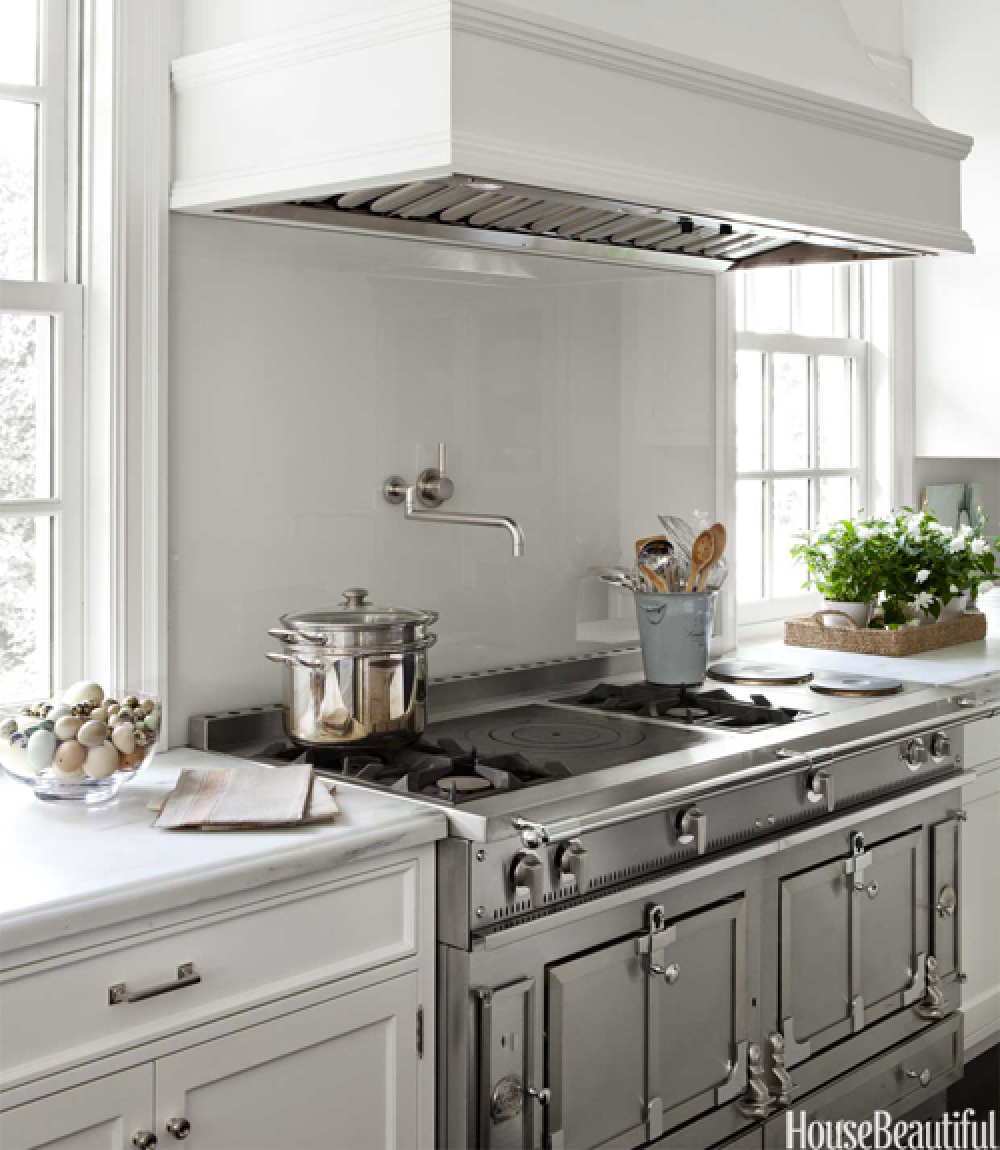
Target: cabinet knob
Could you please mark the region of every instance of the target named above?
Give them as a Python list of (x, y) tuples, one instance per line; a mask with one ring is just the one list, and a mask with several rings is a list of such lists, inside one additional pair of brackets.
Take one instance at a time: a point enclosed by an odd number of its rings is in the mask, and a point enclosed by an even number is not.
[(133, 1135), (132, 1144), (135, 1150), (152, 1150), (157, 1144), (158, 1140), (155, 1134), (151, 1131), (140, 1131)]
[(912, 1069), (905, 1072), (906, 1078), (917, 1080), (922, 1088), (928, 1088), (932, 1076), (929, 1068), (925, 1068), (920, 1071)]
[(190, 1122), (184, 1117), (176, 1117), (170, 1119), (166, 1124), (166, 1130), (178, 1140), (182, 1140), (187, 1138), (191, 1130)]
[(939, 762), (951, 758), (952, 754), (952, 741), (948, 734), (944, 732), (937, 732), (932, 736), (930, 749), (932, 757)]

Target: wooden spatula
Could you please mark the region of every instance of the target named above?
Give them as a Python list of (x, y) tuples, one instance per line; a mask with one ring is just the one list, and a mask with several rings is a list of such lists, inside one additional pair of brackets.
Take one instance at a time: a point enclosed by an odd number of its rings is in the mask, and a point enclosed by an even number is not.
[(692, 546), (690, 572), (685, 588), (686, 593), (691, 593), (694, 589), (697, 581), (702, 572), (712, 564), (715, 552), (715, 540), (711, 528), (699, 533)]
[(720, 523), (715, 523), (709, 530), (713, 536), (714, 550), (711, 560), (702, 571), (697, 587), (698, 592), (703, 592), (706, 588), (707, 582), (711, 572), (721, 560), (727, 547), (727, 535), (726, 528)]

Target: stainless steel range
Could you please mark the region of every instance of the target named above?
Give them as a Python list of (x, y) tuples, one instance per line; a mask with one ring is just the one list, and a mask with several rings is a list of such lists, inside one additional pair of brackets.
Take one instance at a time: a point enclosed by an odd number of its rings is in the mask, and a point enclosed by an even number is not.
[(418, 744), (382, 755), (307, 752), (282, 740), (279, 707), (192, 720), (192, 744), (279, 764), (304, 756), (345, 785), (376, 787), (447, 811), (451, 833), (438, 847), (438, 1144), (443, 1147), (635, 1147), (657, 1139), (663, 1147), (784, 1146), (784, 1108), (841, 1118), (883, 1107), (901, 1112), (931, 1087), (941, 1087), (961, 1074), (959, 809), (964, 725), (997, 712), (997, 705), (903, 682), (814, 681), (806, 669), (720, 667), (717, 681), (687, 692), (648, 685), (631, 675), (584, 681), (593, 668), (576, 663), (524, 675), (478, 676), (430, 687), (433, 721)]

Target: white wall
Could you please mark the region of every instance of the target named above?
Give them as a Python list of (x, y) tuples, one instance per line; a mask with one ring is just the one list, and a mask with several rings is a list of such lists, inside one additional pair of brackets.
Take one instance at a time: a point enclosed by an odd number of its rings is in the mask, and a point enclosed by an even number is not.
[[(706, 277), (639, 273), (557, 260), (475, 253), (416, 244), (175, 215), (172, 220), (170, 346), (171, 744), (185, 743), (188, 715), (272, 701), (280, 696), (281, 670), (263, 659), (273, 644), (265, 632), (287, 610), (336, 604), (342, 588), (363, 584), (385, 603), (438, 609), (440, 643), (430, 654), (435, 675), (597, 650), (628, 635), (632, 627), (602, 623), (616, 612), (606, 587), (585, 576), (589, 564), (626, 559), (632, 538), (657, 531), (656, 512), (714, 508), (714, 282)], [(505, 532), (408, 522), (379, 496), (383, 478), (396, 470), (411, 478), (433, 459), (438, 438), (448, 440), (456, 492), (451, 508), (506, 513), (523, 523), (527, 556), (515, 561)]]
[(905, 0), (907, 48), (912, 58), (915, 106), (935, 122), (974, 136), (973, 152), (963, 166), (963, 224), (977, 245), (975, 257), (945, 257), (919, 263), (916, 272), (916, 358), (917, 456), (1000, 459), (1000, 358), (997, 354), (997, 322), (1000, 315), (1000, 23), (1000, 4), (993, 0)]

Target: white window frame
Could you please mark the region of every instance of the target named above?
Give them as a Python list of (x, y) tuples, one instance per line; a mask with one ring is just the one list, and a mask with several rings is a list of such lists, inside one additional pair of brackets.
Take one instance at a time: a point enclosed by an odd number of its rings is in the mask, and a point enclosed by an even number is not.
[(68, 84), (74, 68), (67, 48), (75, 11), (68, 0), (38, 0), (38, 79), (36, 84), (0, 84), (0, 100), (32, 104), (37, 108), (35, 192), (35, 280), (0, 280), (0, 313), (46, 316), (51, 320), (51, 346), (40, 350), (48, 358), (47, 373), (51, 389), (44, 414), (50, 431), (51, 491), (49, 498), (0, 499), (0, 518), (50, 517), (53, 524), (50, 558), (49, 668), (52, 686), (81, 677), (84, 651), (83, 466), (85, 431), (83, 398), (84, 372), (83, 288), (70, 280), (76, 275), (75, 247), (77, 232), (70, 217), (78, 200), (69, 173), (77, 171), (75, 134), (70, 131), (78, 107)]
[[(737, 331), (735, 280), (730, 276), (720, 277), (716, 299), (716, 446), (717, 518), (731, 527), (731, 574), (718, 607), (714, 654), (730, 650), (742, 641), (772, 638), (784, 618), (816, 609), (820, 597), (811, 595), (738, 603), (738, 570), (740, 550), (736, 517), (736, 480), (746, 474), (737, 469), (735, 401), (737, 349), (845, 356), (855, 361), (855, 376), (862, 390), (854, 412), (862, 422), (864, 477), (860, 498), (863, 508), (880, 513), (906, 492), (895, 473), (883, 484), (874, 464), (884, 451), (893, 456), (906, 446), (897, 424), (906, 420), (896, 399), (901, 349), (899, 332), (893, 335), (891, 318), (899, 309), (898, 270), (887, 270), (876, 265), (861, 264), (846, 279), (845, 295), (840, 305), (847, 308), (850, 321), (849, 336), (828, 338), (785, 333), (769, 334)], [(892, 299), (886, 307), (879, 293), (888, 284)], [(880, 275), (879, 291), (871, 291), (873, 281)], [(780, 477), (797, 474), (779, 471)]]
[[(857, 511), (871, 507), (871, 453), (868, 429), (871, 423), (870, 392), (868, 385), (868, 344), (860, 339), (738, 332), (734, 336), (735, 352), (752, 351), (764, 353), (764, 411), (768, 412), (773, 403), (773, 356), (778, 353), (808, 356), (809, 371), (810, 409), (816, 410), (818, 395), (818, 381), (814, 367), (817, 356), (828, 356), (847, 359), (852, 361), (853, 415), (852, 435), (856, 464), (846, 468), (825, 468), (818, 464), (817, 423), (811, 426), (810, 466), (799, 469), (763, 468), (751, 471), (735, 470), (734, 481), (758, 480), (766, 483), (765, 491), (773, 497), (773, 481), (783, 479), (805, 479), (817, 482), (823, 478), (850, 477), (857, 485)], [(765, 598), (738, 603), (739, 622), (746, 624), (763, 623), (816, 609), (817, 596), (805, 592), (794, 596), (767, 595), (774, 581), (772, 537), (773, 503), (768, 503), (764, 510), (763, 567)], [(769, 444), (771, 420), (764, 413), (764, 443)]]

